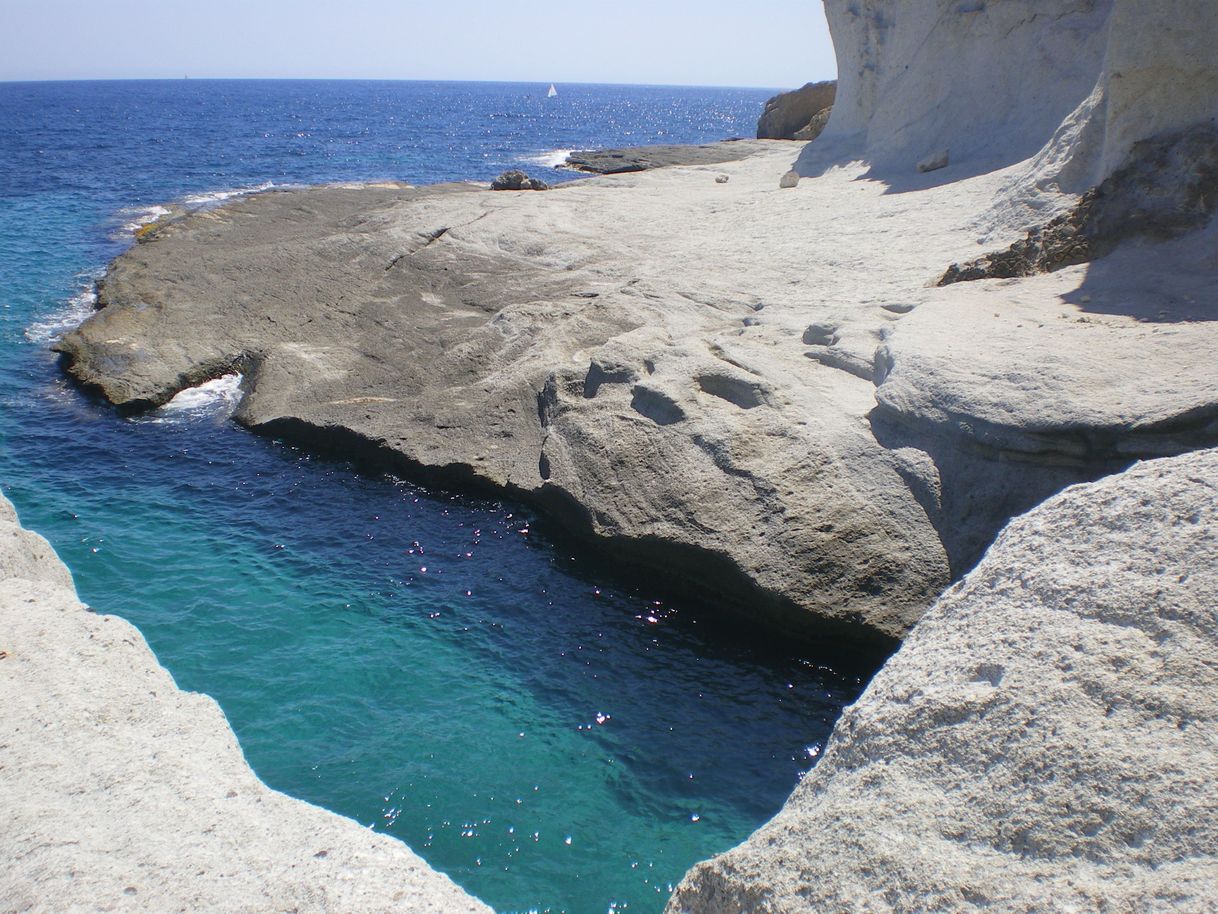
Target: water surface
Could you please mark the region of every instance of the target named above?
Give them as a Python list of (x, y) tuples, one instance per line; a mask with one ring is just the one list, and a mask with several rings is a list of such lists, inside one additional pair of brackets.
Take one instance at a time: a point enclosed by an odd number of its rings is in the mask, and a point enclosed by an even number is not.
[(30, 526), (47, 536), (72, 569), (84, 601), (134, 621), (182, 687), (208, 692), (221, 703), (254, 769), (269, 784), (400, 838), (500, 911), (657, 911), (689, 864), (735, 844), (773, 814), (817, 756), (843, 703), (853, 699), (869, 670), (829, 646), (798, 657), (768, 650), (714, 627), (714, 607), (667, 601), (652, 581), (611, 572), (513, 504), (420, 488), (252, 436), (226, 419), (232, 401), (221, 387), (128, 420), (65, 384), (46, 345), (53, 334), (88, 310), (84, 291), (158, 202), (206, 199), (235, 188), (345, 180), (484, 180), (511, 166), (560, 180), (544, 166), (563, 149), (645, 142), (700, 142), (750, 133), (766, 91), (560, 85), (558, 99), (544, 99), (545, 86), (494, 84), (188, 81), (181, 82), (0, 84), (0, 483)]

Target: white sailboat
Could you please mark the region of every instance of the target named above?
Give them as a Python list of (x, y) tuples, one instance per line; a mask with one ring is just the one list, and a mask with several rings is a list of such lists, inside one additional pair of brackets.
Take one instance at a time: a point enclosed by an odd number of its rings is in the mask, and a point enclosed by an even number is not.
[(554, 84), (551, 84), (548, 90), (547, 97), (551, 98), (556, 97), (558, 93)]

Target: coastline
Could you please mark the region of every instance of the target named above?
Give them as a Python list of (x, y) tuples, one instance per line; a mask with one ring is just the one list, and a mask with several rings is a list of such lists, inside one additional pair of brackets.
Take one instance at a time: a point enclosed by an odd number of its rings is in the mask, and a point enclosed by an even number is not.
[[(806, 911), (809, 900), (867, 910), (1040, 910), (1065, 898), (1082, 907), (1204, 909), (1216, 898), (1213, 680), (1216, 398), (1212, 207), (1179, 231), (1151, 227), (1067, 266), (941, 286), (953, 264), (992, 264), (1054, 223), (1145, 151), (1147, 138), (1187, 145), (1213, 116), (1213, 92), (1180, 93), (1161, 79), (1162, 44), (1143, 10), (1122, 3), (1069, 10), (1072, 39), (1051, 45), (1067, 75), (1051, 106), (1015, 105), (1009, 79), (994, 99), (910, 97), (910, 87), (944, 85), (900, 59), (881, 61), (854, 8), (829, 8), (848, 68), (835, 116), (818, 145), (719, 165), (590, 180), (539, 195), (499, 196), (469, 189), (320, 188), (258, 197), (158, 226), (111, 268), (97, 316), (61, 344), (77, 379), (136, 409), (238, 366), (248, 379), (238, 419), (255, 430), (372, 449), (407, 468), (497, 488), (574, 518), (602, 543), (639, 542), (670, 572), (673, 555), (726, 558), (765, 599), (755, 601), (756, 624), (815, 633), (842, 627), (904, 644), (836, 729), (825, 759), (774, 820), (738, 849), (694, 868), (670, 903), (670, 912)], [(985, 21), (1014, 68), (1044, 37), (1040, 12), (1015, 2)], [(932, 24), (912, 66), (937, 67), (976, 23), (973, 8)], [(1167, 164), (1134, 183), (1134, 202), (1161, 200), (1182, 175)], [(1167, 43), (1214, 34), (1215, 13), (1200, 12)], [(842, 834), (841, 856), (823, 837)]]
[(383, 911), (407, 906), (410, 910), (486, 914), (491, 910), (435, 871), (398, 839), (375, 833), (353, 821), (265, 787), (248, 766), (220, 707), (207, 695), (180, 691), (135, 627), (117, 616), (95, 614), (78, 601), (70, 573), (43, 538), (22, 528), (10, 503), (0, 494), (0, 692), (7, 716), (0, 789), (8, 799), (0, 849), (9, 864), (0, 880), (3, 911), (84, 910)]

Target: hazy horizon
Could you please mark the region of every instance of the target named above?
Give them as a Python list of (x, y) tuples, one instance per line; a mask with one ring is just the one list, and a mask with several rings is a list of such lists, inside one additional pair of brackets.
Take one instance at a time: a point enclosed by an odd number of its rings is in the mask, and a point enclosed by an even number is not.
[(0, 82), (178, 79), (321, 79), (462, 82), (550, 83), (768, 88), (788, 88), (835, 76), (836, 65), (821, 4), (812, 0), (758, 0), (747, 10), (728, 0), (705, 0), (695, 15), (676, 10), (671, 5), (620, 0), (611, 16), (591, 10), (562, 9), (530, 0), (516, 4), (509, 20), (501, 9), (488, 12), (461, 0), (442, 5), (386, 0), (355, 0), (338, 6), (314, 0), (264, 0), (256, 5), (238, 0), (215, 0), (204, 7), (121, 0), (103, 6), (72, 0), (48, 0), (31, 7), (0, 6)]
[(761, 90), (787, 90), (800, 87), (793, 85), (771, 86), (692, 83), (656, 83), (623, 81), (611, 82), (584, 80), (485, 79), (458, 79), (415, 77), (309, 76), (194, 76), (186, 74), (178, 77), (110, 77), (106, 76), (84, 77), (13, 79), (0, 78), (0, 84), (22, 84), (110, 82), (180, 82), (184, 80), (202, 82), (402, 82), (412, 83), (511, 85), (536, 85), (544, 89), (552, 84), (556, 86), (614, 86), (648, 88), (685, 88)]

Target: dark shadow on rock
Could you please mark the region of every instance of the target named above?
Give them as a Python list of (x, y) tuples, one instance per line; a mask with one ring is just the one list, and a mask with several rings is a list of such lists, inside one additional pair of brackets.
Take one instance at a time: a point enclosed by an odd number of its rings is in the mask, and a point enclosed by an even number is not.
[[(1168, 267), (1164, 266), (1163, 245), (1148, 243), (1132, 243), (1106, 258), (1089, 263), (1084, 281), (1074, 290), (1062, 296), (1062, 300), (1087, 313), (1124, 316), (1150, 323), (1208, 322), (1218, 320), (1218, 287), (1215, 283), (1213, 265), (1206, 269), (1200, 263), (1191, 270), (1181, 266), (1177, 258), (1171, 258)], [(1202, 247), (1208, 239), (1202, 236), (1174, 244)]]
[[(1133, 459), (1088, 463), (1037, 461), (1033, 457), (998, 451), (980, 445), (945, 428), (918, 425), (877, 406), (868, 416), (875, 439), (899, 458), (898, 469), (935, 528), (948, 555), (952, 580), (958, 580), (973, 568), (1008, 522), (1073, 484), (1089, 482), (1126, 468)], [(918, 459), (915, 452), (926, 455)]]
[[(1218, 210), (1218, 129), (1210, 122), (1138, 142), (1123, 166), (1092, 188), (1067, 212), (1029, 231), (1025, 237), (1003, 250), (991, 252), (967, 263), (950, 265), (937, 284), (941, 286), (984, 279), (1006, 279), (1031, 276), (1089, 262), (1097, 262), (1123, 247), (1121, 262), (1126, 279), (1134, 281), (1163, 270), (1143, 244), (1143, 263), (1135, 265), (1125, 262), (1139, 255), (1128, 247), (1129, 243), (1181, 239), (1204, 228)], [(1185, 250), (1188, 242), (1181, 242), (1172, 262), (1206, 262), (1207, 272), (1212, 273), (1212, 258)], [(1118, 310), (1149, 321), (1178, 309), (1151, 304), (1148, 315)], [(1087, 305), (1092, 292), (1080, 290), (1077, 303)], [(1175, 268), (1166, 288), (1180, 288)], [(1118, 290), (1102, 283), (1107, 299)], [(1165, 296), (1150, 294), (1151, 299)]]
[[(1018, 145), (1016, 149), (1001, 156), (971, 156), (955, 160), (950, 149), (930, 150), (921, 158), (915, 155), (875, 161), (863, 154), (860, 142), (852, 142), (848, 139), (822, 135), (816, 140), (805, 145), (791, 167), (803, 178), (820, 177), (833, 168), (859, 162), (867, 166), (867, 170), (857, 178), (861, 181), (874, 181), (886, 185), (885, 194), (914, 193), (994, 172), (1027, 159), (1039, 151), (1043, 143), (1032, 148)], [(919, 171), (918, 166), (925, 158), (942, 151), (947, 151), (948, 164), (944, 167), (928, 171)]]

